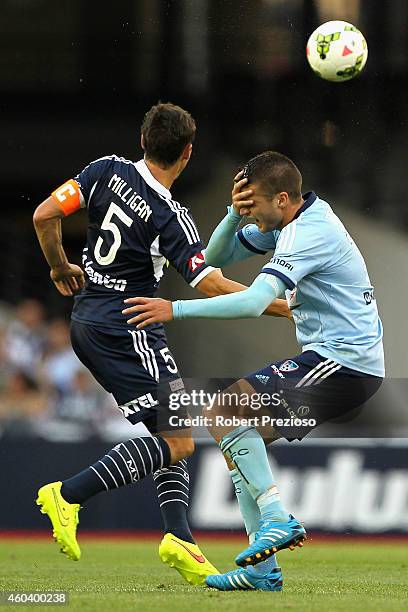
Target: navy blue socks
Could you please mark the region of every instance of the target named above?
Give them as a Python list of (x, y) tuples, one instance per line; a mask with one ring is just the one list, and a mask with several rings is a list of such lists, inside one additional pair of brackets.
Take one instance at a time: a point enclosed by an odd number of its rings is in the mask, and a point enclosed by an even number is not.
[(61, 494), (68, 503), (77, 503), (81, 504), (101, 491), (117, 488), (136, 482), (159, 469), (169, 466), (171, 459), (169, 446), (163, 438), (157, 437), (142, 437), (131, 439), (126, 442), (118, 444), (102, 458), (92, 465), (75, 476), (63, 481), (61, 489)]

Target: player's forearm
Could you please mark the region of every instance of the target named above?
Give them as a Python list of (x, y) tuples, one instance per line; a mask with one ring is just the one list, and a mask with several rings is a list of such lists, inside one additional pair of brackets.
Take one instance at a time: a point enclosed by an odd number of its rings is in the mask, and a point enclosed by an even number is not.
[(46, 219), (42, 219), (38, 216), (34, 215), (34, 226), (41, 248), (48, 263), (51, 269), (56, 269), (65, 265), (68, 261), (67, 257), (63, 248), (62, 241), (61, 220), (58, 218)]
[(285, 299), (277, 299), (267, 307), (263, 314), (265, 315), (277, 317), (283, 317), (287, 318), (292, 319), (292, 315)]
[(222, 271), (218, 269), (212, 271), (199, 282), (195, 288), (208, 297), (212, 297), (220, 295), (228, 294), (246, 290), (247, 286), (235, 281), (229, 279), (223, 276)]
[(236, 213), (229, 206), (229, 212), (221, 221), (215, 229), (212, 234), (205, 251), (205, 260), (207, 264), (217, 267), (223, 267), (230, 264), (234, 261), (234, 253), (236, 250), (236, 231), (242, 219), (242, 217)]

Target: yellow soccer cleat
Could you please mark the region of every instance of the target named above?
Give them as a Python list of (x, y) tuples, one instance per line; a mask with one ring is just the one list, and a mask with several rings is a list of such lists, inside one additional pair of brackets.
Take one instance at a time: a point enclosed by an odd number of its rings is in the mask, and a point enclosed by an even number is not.
[(60, 482), (54, 482), (44, 486), (39, 489), (36, 504), (41, 507), (41, 513), (48, 515), (53, 527), (53, 535), (60, 547), (60, 550), (70, 559), (75, 560), (79, 560), (81, 556), (81, 552), (76, 539), (76, 531), (79, 520), (78, 515), (80, 504), (71, 504), (65, 501), (60, 492), (62, 483)]
[(159, 547), (159, 555), (162, 561), (170, 566), (175, 568), (187, 582), (193, 585), (205, 585), (205, 578), (210, 575), (219, 574), (219, 572), (205, 557), (197, 545), (182, 540), (168, 532), (163, 538)]

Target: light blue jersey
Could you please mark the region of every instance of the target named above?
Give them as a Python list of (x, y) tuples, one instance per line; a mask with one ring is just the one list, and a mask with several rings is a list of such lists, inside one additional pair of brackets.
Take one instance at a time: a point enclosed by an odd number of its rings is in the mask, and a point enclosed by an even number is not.
[(377, 376), (384, 376), (384, 360), (382, 340), (382, 325), (378, 313), (373, 289), (363, 257), (342, 223), (328, 204), (312, 192), (306, 194), (304, 203), (293, 220), (281, 231), (261, 233), (255, 224), (248, 225), (238, 232), (238, 238), (245, 247), (251, 251), (264, 254), (270, 250), (274, 251), (272, 259), (262, 268), (262, 272), (279, 277), (287, 285), (286, 297), (296, 325), (297, 339), (303, 351), (312, 350), (349, 368)]

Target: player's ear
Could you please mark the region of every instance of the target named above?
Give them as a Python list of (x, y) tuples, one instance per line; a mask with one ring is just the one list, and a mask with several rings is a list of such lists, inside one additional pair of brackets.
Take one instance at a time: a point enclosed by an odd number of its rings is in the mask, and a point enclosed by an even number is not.
[(281, 192), (279, 195), (279, 200), (278, 207), (280, 208), (284, 208), (288, 205), (289, 201), (289, 196), (287, 192)]
[(140, 145), (141, 143), (141, 147), (144, 151), (145, 149), (145, 143), (143, 134), (141, 134)]
[(186, 145), (186, 146), (183, 151), (182, 155), (182, 159), (187, 161), (190, 159), (192, 152), (193, 146), (191, 142), (190, 144)]

